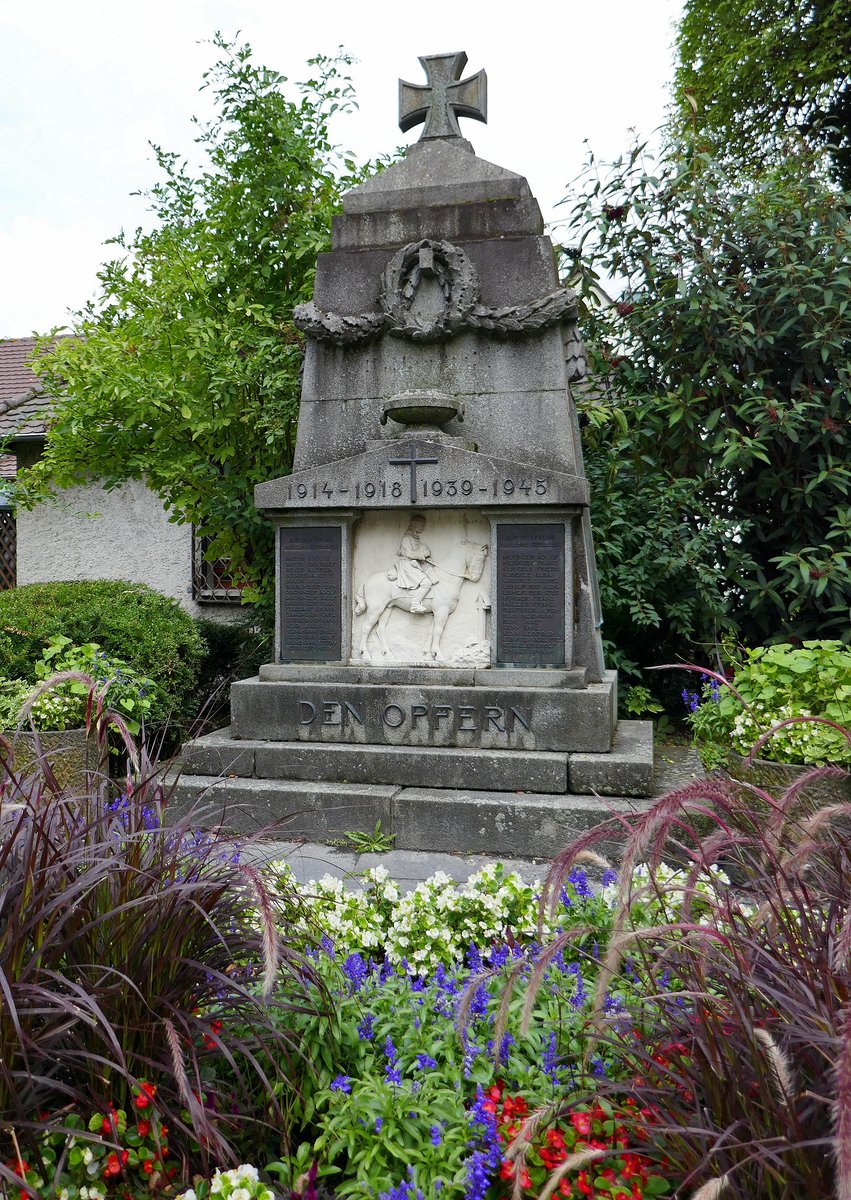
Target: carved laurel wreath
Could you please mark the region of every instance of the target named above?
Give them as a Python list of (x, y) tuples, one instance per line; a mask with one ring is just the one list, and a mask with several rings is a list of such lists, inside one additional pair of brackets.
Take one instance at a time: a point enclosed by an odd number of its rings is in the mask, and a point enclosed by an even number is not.
[[(568, 324), (569, 364), (572, 379), (584, 376), (585, 358), (576, 330), (577, 305), (574, 293), (564, 288), (530, 302), (493, 309), (478, 304), (478, 283), (474, 266), (464, 251), (448, 242), (423, 239), (405, 246), (390, 259), (382, 275), (381, 311), (349, 315), (323, 311), (312, 301), (297, 307), (294, 313), (294, 322), (309, 338), (342, 346), (348, 346), (370, 340), (385, 332), (417, 341), (443, 341), (466, 329), (474, 329), (498, 338), (524, 337), (559, 323)], [(433, 278), (442, 294), (443, 304), (437, 313), (425, 316), (417, 311), (415, 303), (419, 287), (426, 276)]]

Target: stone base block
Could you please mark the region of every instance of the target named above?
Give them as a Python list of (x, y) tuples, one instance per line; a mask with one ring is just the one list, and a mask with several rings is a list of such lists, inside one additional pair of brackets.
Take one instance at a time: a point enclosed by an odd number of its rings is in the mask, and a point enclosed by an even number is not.
[(618, 722), (611, 752), (607, 754), (574, 753), (569, 756), (569, 790), (576, 794), (593, 793), (603, 796), (620, 796), (645, 797), (654, 793), (653, 724), (649, 721), (625, 721)]
[[(183, 775), (178, 782), (172, 804), (180, 813), (198, 803), (198, 827), (223, 826), (239, 834), (264, 829), (291, 840), (331, 841), (351, 831), (371, 832), (380, 821), (382, 833), (395, 835), (395, 849), (452, 853), (484, 853), (510, 857), (550, 859), (572, 839), (614, 813), (631, 813), (641, 809), (644, 803), (620, 798), (601, 803), (598, 797), (433, 788), (405, 788), (334, 783), (303, 783), (286, 780), (227, 778), (216, 782), (202, 776)], [(601, 845), (600, 852), (614, 858), (618, 853), (617, 841)]]
[(502, 750), (609, 753), (615, 723), (616, 673), (607, 671), (605, 680), (582, 689), (570, 688), (401, 684), (379, 683), (364, 684), (270, 681), (257, 678), (234, 683), (231, 690), (232, 730), (234, 738), (376, 745), (437, 746)]

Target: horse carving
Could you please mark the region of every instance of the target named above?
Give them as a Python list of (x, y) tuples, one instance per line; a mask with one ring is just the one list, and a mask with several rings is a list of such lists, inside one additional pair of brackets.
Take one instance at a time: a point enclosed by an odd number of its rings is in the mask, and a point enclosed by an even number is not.
[[(456, 609), (464, 580), (478, 582), (482, 576), (489, 545), (464, 541), (459, 545), (464, 552), (463, 564), (458, 570), (433, 564), (431, 568), (438, 579), (421, 602), (426, 615), (432, 615), (431, 631), (424, 650), (424, 656), (439, 662), (445, 661), (441, 652), (440, 643), (448, 618)], [(397, 583), (389, 579), (386, 571), (380, 571), (369, 576), (357, 592), (355, 612), (359, 615), (365, 614), (361, 632), (359, 651), (363, 660), (372, 661), (367, 645), (372, 631), (376, 631), (382, 656), (393, 657), (386, 639), (386, 627), (393, 609), (396, 608), (411, 612), (412, 590), (399, 587)]]

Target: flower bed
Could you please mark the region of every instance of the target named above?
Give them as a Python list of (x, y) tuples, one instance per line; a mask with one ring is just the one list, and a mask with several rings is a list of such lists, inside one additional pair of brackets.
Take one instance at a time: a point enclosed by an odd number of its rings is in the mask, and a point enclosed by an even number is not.
[[(791, 1195), (843, 1198), (851, 1193), (851, 1163), (840, 1151), (851, 1143), (851, 874), (839, 807), (800, 814), (794, 791), (780, 802), (760, 793), (761, 815), (723, 780), (700, 780), (632, 818), (615, 817), (576, 841), (554, 865), (543, 892), (494, 865), (460, 886), (439, 874), (405, 897), (380, 868), (349, 889), (328, 878), (298, 889), (284, 866), (271, 867), (266, 881), (220, 840), (166, 825), (160, 783), (152, 781), (110, 801), (89, 797), (86, 808), (45, 791), (5, 811), (1, 867), (9, 920), (0, 925), (0, 954), (17, 1020), (2, 1022), (4, 1129), (0, 1195), (86, 1200), (184, 1195), (299, 1200), (357, 1196), (378, 1200), (506, 1200), (536, 1195), (634, 1200), (673, 1192), (684, 1200), (785, 1200)], [(596, 860), (591, 846), (626, 837), (620, 878), (607, 868), (593, 887), (579, 862)], [(713, 864), (730, 859), (753, 900), (744, 904)], [(16, 1037), (19, 1024), (38, 1072), (29, 1074)], [(687, 865), (677, 872), (660, 861), (669, 849)]]

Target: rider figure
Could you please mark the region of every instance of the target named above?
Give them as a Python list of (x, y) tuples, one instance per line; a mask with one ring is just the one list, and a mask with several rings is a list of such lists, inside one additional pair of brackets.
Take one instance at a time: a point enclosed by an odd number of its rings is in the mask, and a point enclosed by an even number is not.
[(413, 514), (401, 541), (395, 564), (388, 573), (388, 578), (396, 582), (398, 587), (407, 591), (412, 591), (410, 612), (415, 614), (428, 612), (423, 603), (427, 594), (437, 581), (430, 569), (431, 553), (428, 545), (420, 538), (425, 526), (425, 517), (420, 514)]

